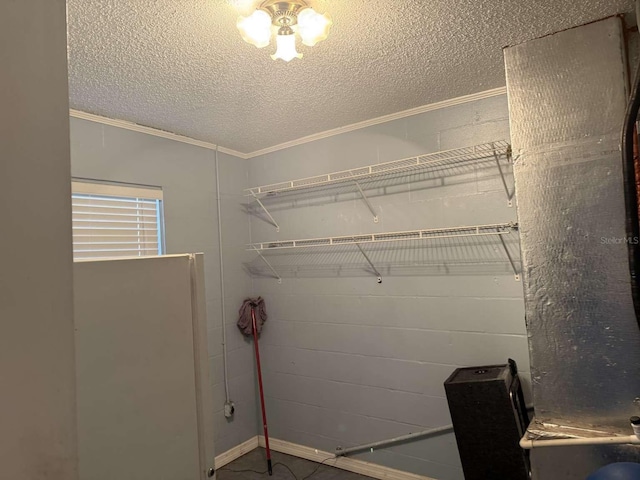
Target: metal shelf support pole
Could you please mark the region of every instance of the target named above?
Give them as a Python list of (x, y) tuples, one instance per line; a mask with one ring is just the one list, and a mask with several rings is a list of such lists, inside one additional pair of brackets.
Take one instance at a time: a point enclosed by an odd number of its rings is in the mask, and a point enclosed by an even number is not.
[(278, 224), (265, 206), (258, 196), (252, 191), (252, 195), (256, 201), (266, 214), (276, 228), (276, 232), (280, 232), (280, 228)]
[(512, 268), (514, 273), (515, 279), (516, 281), (520, 281), (520, 274), (519, 274), (514, 260), (511, 254), (510, 253), (502, 235), (498, 235)]
[(453, 431), (453, 425), (448, 425), (446, 426), (434, 428), (401, 436), (387, 440), (357, 446), (344, 449), (338, 447), (335, 454), (336, 458), (367, 450), (373, 451), (374, 448), (382, 448), (399, 443), (426, 437), (431, 437), (436, 435)]
[(377, 281), (379, 284), (382, 283), (382, 277), (380, 273), (375, 266), (371, 260), (362, 248), (359, 243), (355, 243), (355, 244), (358, 248), (376, 275), (377, 277)]
[(266, 258), (264, 256), (260, 251), (260, 250), (254, 247), (254, 250), (268, 267), (277, 279), (279, 284), (282, 284), (282, 279), (281, 277)]
[(358, 190), (361, 195), (363, 200), (366, 204), (373, 216), (374, 223), (378, 223), (379, 222), (379, 218), (375, 210), (360, 185), (359, 182), (354, 180), (354, 184), (355, 184)]
[[(503, 171), (502, 166), (500, 162), (500, 156), (494, 147), (493, 153), (501, 178), (507, 197), (509, 207), (513, 207), (513, 193), (510, 191), (506, 181), (505, 175)], [(510, 149), (506, 154), (508, 160), (511, 154)]]

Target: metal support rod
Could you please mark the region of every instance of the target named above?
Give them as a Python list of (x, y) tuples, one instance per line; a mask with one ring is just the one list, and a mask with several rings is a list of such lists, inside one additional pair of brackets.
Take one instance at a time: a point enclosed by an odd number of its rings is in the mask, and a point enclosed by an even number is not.
[(378, 223), (379, 219), (378, 215), (377, 215), (375, 210), (369, 200), (365, 194), (358, 181), (354, 181), (354, 183), (358, 189), (361, 195), (363, 200), (366, 204), (372, 214), (374, 218), (374, 223)]
[(545, 447), (585, 446), (592, 445), (622, 445), (629, 444), (636, 445), (640, 444), (640, 439), (635, 435), (586, 438), (549, 439), (543, 440), (528, 439), (526, 433), (520, 441), (521, 448), (526, 449), (531, 449)]
[(274, 226), (276, 227), (276, 231), (278, 232), (280, 231), (280, 227), (263, 203), (256, 194), (252, 191), (251, 193), (256, 201), (260, 206), (269, 218)]
[(358, 248), (373, 270), (377, 276), (377, 279), (378, 283), (382, 283), (382, 279), (381, 275), (373, 263), (365, 252), (362, 248), (358, 243), (355, 243)]
[(501, 166), (499, 156), (497, 152), (494, 147), (494, 149), (493, 153), (501, 178), (507, 197), (508, 203), (509, 201), (509, 206), (512, 206), (512, 203), (513, 195), (510, 191), (507, 184), (504, 173)]
[(516, 280), (519, 280), (519, 274), (516, 266), (512, 256), (510, 253), (502, 235), (499, 235), (500, 240), (507, 256), (512, 267)]
[(414, 440), (425, 437), (448, 432), (453, 430), (453, 424), (441, 427), (435, 428), (419, 432), (409, 434), (390, 439), (349, 448), (345, 449), (340, 448), (336, 449), (335, 456), (338, 457), (345, 456), (349, 454), (366, 450), (373, 450), (373, 449), (387, 446), (402, 442)]
[(280, 276), (270, 263), (258, 249), (254, 247), (255, 252), (256, 252), (263, 261), (269, 268), (277, 279), (280, 284), (282, 283), (282, 279)]

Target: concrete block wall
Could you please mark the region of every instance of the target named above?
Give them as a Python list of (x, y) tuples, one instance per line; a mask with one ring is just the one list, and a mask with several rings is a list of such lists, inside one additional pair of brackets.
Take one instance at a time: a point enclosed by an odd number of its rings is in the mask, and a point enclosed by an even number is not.
[[(354, 276), (327, 273), (315, 276), (310, 271), (284, 276), (282, 284), (263, 275), (253, 278), (254, 294), (265, 297), (269, 318), (262, 337), (264, 369), (270, 431), (272, 437), (328, 451), (384, 439), (451, 423), (442, 382), (459, 366), (504, 363), (510, 356), (518, 362), (528, 393), (530, 380), (522, 287), (507, 266), (498, 270), (466, 269), (456, 273), (387, 275), (379, 285), (371, 274)], [(314, 196), (309, 200), (300, 194), (285, 206), (275, 206), (273, 213), (281, 228), (279, 233), (261, 216), (251, 215), (251, 241), (268, 241), (516, 221), (516, 209), (509, 207), (497, 170), (480, 169), (440, 179), (413, 177), (410, 182), (373, 192), (372, 202), (381, 219), (376, 225), (364, 203), (354, 195)], [(437, 151), (510, 138), (506, 96), (499, 96), (438, 110), (323, 139), (251, 159), (249, 173), (251, 186), (300, 178)], [(360, 459), (443, 480), (462, 480), (463, 476), (454, 436), (450, 434), (357, 455)], [(327, 255), (316, 262), (342, 261)], [(299, 258), (312, 265), (314, 253)], [(466, 255), (473, 257), (473, 246), (465, 246)]]
[(235, 326), (237, 311), (243, 299), (251, 293), (252, 283), (250, 276), (243, 270), (243, 264), (247, 259), (244, 244), (249, 240), (249, 220), (244, 210), (242, 191), (247, 186), (248, 162), (231, 156), (219, 153), (226, 309), (226, 319), (228, 330), (229, 383), (232, 397), (236, 404), (236, 416), (230, 423), (223, 416), (224, 393), (222, 351), (222, 319), (217, 220), (217, 205), (214, 151), (174, 141), (80, 119), (71, 118), (71, 170), (74, 177), (158, 186), (163, 188), (167, 253), (203, 252), (205, 256), (205, 277), (211, 381), (215, 412), (215, 448), (218, 455), (256, 435), (257, 416), (252, 345), (244, 340)]

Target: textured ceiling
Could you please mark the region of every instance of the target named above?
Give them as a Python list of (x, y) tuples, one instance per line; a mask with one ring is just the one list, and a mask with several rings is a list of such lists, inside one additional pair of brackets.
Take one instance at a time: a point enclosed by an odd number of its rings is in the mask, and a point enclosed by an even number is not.
[(633, 10), (633, 0), (347, 0), (311, 0), (311, 5), (326, 8), (335, 22), (329, 38), (313, 48), (300, 46), (305, 58), (288, 63), (271, 61), (272, 46), (259, 50), (243, 41), (235, 28), (239, 3), (257, 4), (248, 0), (68, 0), (71, 108), (129, 121), (214, 143), (242, 152), (251, 152), (316, 133), (435, 102), (505, 85), (502, 47), (615, 14)]

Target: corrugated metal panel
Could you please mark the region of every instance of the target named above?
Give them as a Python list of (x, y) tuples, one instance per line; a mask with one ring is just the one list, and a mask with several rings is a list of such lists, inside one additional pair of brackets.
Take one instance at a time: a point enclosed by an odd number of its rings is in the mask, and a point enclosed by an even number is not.
[(605, 20), (505, 49), (513, 146), (517, 158), (514, 169), (517, 191), (526, 305), (536, 416), (538, 420), (577, 426), (628, 429), (628, 417), (639, 412), (635, 399), (640, 395), (640, 335), (632, 307), (625, 235), (620, 139), (626, 101), (626, 76), (622, 25), (618, 17)]

